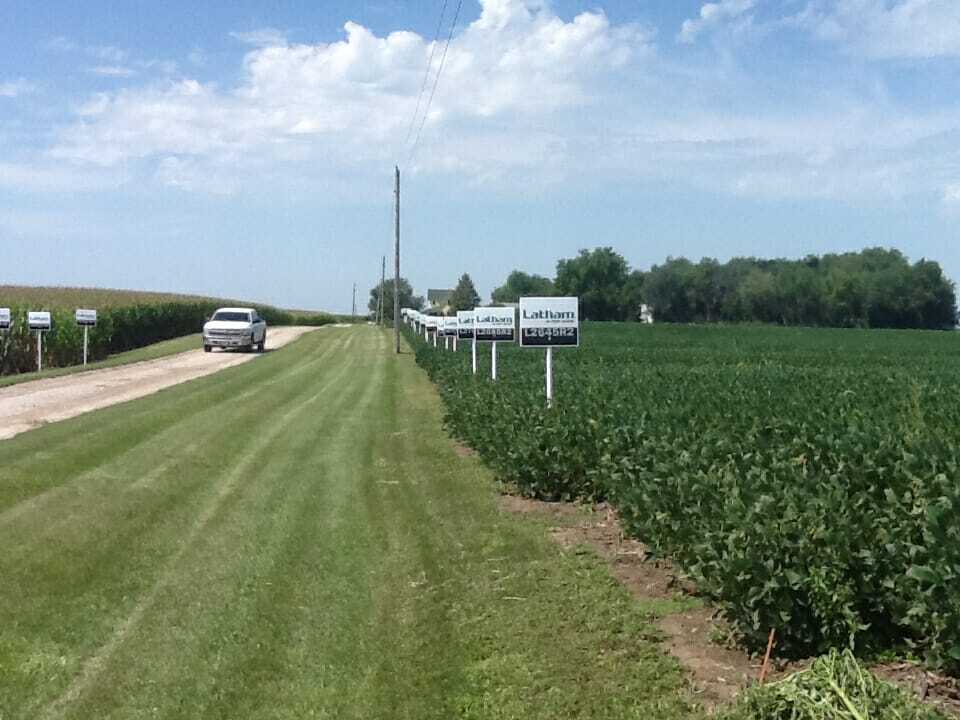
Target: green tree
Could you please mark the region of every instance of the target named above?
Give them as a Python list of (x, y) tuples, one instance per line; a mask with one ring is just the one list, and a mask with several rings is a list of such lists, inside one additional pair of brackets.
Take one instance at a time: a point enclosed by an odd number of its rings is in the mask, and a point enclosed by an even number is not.
[(645, 290), (646, 274), (639, 270), (635, 270), (628, 275), (621, 297), (621, 315), (624, 320), (639, 320), (641, 306), (645, 301)]
[(558, 262), (555, 285), (557, 294), (562, 295), (578, 296), (584, 319), (597, 320), (624, 320), (623, 294), (630, 270), (626, 260), (610, 247), (602, 247), (591, 250), (581, 250), (576, 258), (562, 259)]
[(464, 273), (460, 278), (450, 298), (449, 303), (451, 310), (455, 312), (459, 311), (472, 310), (480, 304), (480, 297), (469, 274)]
[(956, 326), (958, 310), (954, 285), (944, 275), (938, 263), (922, 259), (912, 266), (914, 281), (910, 290), (912, 302), (916, 315), (919, 319), (918, 326), (933, 329), (951, 329)]
[(652, 267), (647, 276), (644, 288), (644, 295), (648, 303), (653, 306), (656, 318), (663, 321), (685, 323), (695, 321), (694, 305), (691, 301), (692, 289), (694, 285), (695, 267), (690, 261), (684, 258), (674, 258), (668, 257), (666, 262), (662, 265)]
[[(399, 308), (410, 308), (419, 310), (424, 307), (424, 297), (414, 295), (412, 287), (408, 280), (401, 277), (399, 283)], [(393, 322), (394, 300), (394, 279), (386, 279), (384, 286), (384, 318), (388, 321)], [(377, 313), (380, 289), (379, 283), (370, 289), (370, 299), (367, 308), (373, 313)]]
[(517, 303), (521, 296), (537, 297), (542, 296), (551, 296), (555, 294), (554, 284), (552, 280), (535, 274), (529, 274), (515, 269), (507, 278), (504, 284), (494, 290), (491, 296), (494, 303)]

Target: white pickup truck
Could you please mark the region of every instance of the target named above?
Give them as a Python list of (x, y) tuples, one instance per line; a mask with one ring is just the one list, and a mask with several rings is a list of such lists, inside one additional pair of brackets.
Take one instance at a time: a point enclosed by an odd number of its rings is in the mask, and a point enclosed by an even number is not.
[(211, 352), (214, 347), (227, 348), (243, 348), (249, 351), (263, 352), (265, 344), (267, 328), (266, 323), (253, 308), (222, 308), (217, 310), (203, 328), (203, 347), (205, 352)]

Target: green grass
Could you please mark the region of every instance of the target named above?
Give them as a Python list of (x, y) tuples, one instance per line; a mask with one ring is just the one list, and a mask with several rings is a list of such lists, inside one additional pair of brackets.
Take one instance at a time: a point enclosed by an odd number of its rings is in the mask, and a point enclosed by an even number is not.
[(85, 367), (81, 365), (58, 368), (48, 368), (40, 372), (26, 373), (17, 375), (0, 377), (0, 387), (5, 387), (35, 380), (58, 377), (93, 370), (113, 367), (165, 357), (201, 347), (201, 335), (197, 333), (170, 340), (164, 341), (123, 353), (119, 353), (99, 362), (90, 363)]
[(476, 459), (460, 457), (442, 430), (440, 401), (410, 355), (392, 356), (390, 333), (364, 326), (312, 334), (265, 358), (136, 401), (51, 425), (0, 443), (0, 686), (0, 718), (49, 718), (690, 718), (679, 667), (664, 655), (645, 614), (591, 554), (559, 552), (539, 524), (497, 510), (494, 480)]

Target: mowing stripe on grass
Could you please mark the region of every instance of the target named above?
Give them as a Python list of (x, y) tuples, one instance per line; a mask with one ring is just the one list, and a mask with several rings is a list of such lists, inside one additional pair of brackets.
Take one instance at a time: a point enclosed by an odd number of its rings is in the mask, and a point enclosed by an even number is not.
[(226, 500), (238, 489), (238, 484), (243, 480), (249, 480), (258, 462), (262, 462), (264, 455), (274, 449), (273, 445), (280, 436), (287, 432), (293, 423), (334, 385), (339, 382), (348, 368), (344, 365), (323, 383), (314, 394), (297, 402), (272, 421), (268, 430), (256, 438), (254, 443), (246, 447), (230, 469), (217, 484), (215, 494), (205, 504), (184, 537), (180, 541), (180, 549), (171, 556), (154, 584), (118, 627), (106, 644), (85, 662), (79, 676), (62, 696), (45, 709), (40, 717), (47, 718), (57, 717), (67, 705), (77, 701), (81, 696), (96, 680), (109, 658), (141, 621), (145, 613), (150, 610), (161, 592), (182, 569), (178, 567), (199, 536), (221, 509)]
[[(473, 459), (458, 457), (441, 429), (439, 400), (409, 354), (393, 355), (389, 335), (376, 328), (356, 327), (307, 336), (280, 353), (137, 401), (22, 435), (8, 443), (14, 469), (0, 468), (0, 508), (26, 507), (0, 524), (0, 607), (0, 716), (5, 720), (33, 718), (374, 718), (445, 719), (689, 717), (678, 668), (654, 645), (646, 619), (595, 560), (561, 555), (539, 526), (497, 512), (490, 475)], [(53, 453), (36, 458), (40, 446)]]

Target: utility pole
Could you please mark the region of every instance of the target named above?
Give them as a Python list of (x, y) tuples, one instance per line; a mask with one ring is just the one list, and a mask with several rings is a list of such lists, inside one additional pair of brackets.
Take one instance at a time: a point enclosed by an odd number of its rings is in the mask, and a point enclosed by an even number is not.
[(394, 310), (393, 315), (395, 331), (395, 338), (396, 354), (400, 353), (399, 293), (400, 271), (400, 171), (398, 166), (395, 166), (395, 273), (394, 296)]
[(353, 321), (356, 322), (356, 284), (354, 282), (353, 287), (352, 313), (351, 316)]
[(382, 271), (379, 298), (379, 311), (378, 324), (382, 326), (385, 324), (385, 301), (384, 297), (385, 281), (385, 254), (382, 258)]

